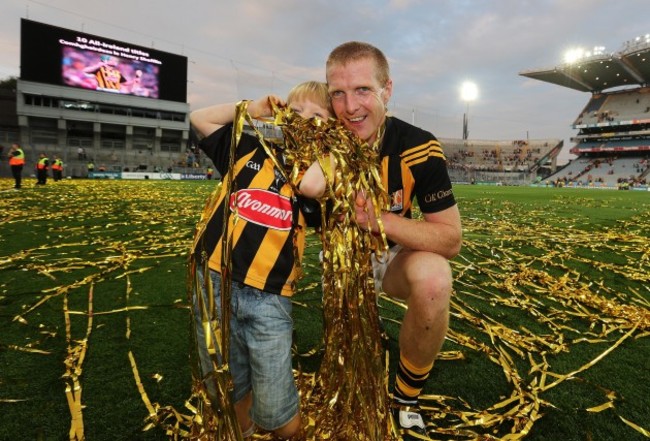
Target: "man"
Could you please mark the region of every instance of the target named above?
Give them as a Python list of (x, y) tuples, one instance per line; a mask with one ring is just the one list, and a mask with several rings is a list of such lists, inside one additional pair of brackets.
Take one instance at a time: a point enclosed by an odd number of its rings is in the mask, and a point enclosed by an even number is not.
[(39, 156), (39, 160), (37, 164), (37, 185), (45, 185), (47, 181), (47, 173), (49, 164), (49, 160), (45, 154), (41, 153)]
[(119, 58), (107, 55), (102, 55), (100, 58), (100, 62), (84, 69), (84, 73), (88, 75), (94, 75), (97, 82), (97, 89), (102, 90), (119, 92), (123, 84), (127, 82), (127, 80), (121, 72), (119, 68)]
[(22, 172), (25, 162), (25, 157), (24, 152), (18, 144), (14, 143), (11, 148), (9, 154), (9, 164), (11, 168), (12, 174), (15, 181), (14, 189), (21, 189)]
[(55, 155), (55, 159), (52, 165), (52, 169), (53, 177), (54, 181), (59, 181), (62, 179), (63, 171), (63, 162), (58, 155)]
[[(336, 116), (345, 126), (369, 144), (380, 143), (382, 181), (390, 196), (390, 210), (382, 213), (381, 221), (391, 248), (386, 262), (373, 261), (377, 289), (406, 302), (407, 308), (399, 334), (400, 360), (397, 370), (393, 396), (393, 414), (405, 440), (426, 438), (425, 425), (419, 413), (418, 400), (446, 334), (449, 320), (449, 304), (452, 287), (452, 273), (448, 261), (461, 251), (461, 226), (460, 215), (453, 195), (444, 157), (440, 144), (432, 134), (393, 117), (387, 116), (387, 105), (391, 96), (393, 86), (386, 57), (380, 50), (366, 43), (347, 42), (334, 49), (329, 55), (326, 66), (326, 76), (333, 109)], [(359, 193), (356, 202), (356, 223), (378, 234), (379, 227), (370, 203)], [(415, 196), (423, 216), (421, 220), (411, 219), (412, 201)]]

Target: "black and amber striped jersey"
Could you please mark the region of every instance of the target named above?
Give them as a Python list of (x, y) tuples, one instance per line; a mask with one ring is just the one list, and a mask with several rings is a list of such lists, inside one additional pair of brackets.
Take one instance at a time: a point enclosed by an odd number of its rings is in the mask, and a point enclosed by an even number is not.
[(97, 69), (94, 73), (98, 84), (98, 88), (102, 89), (113, 90), (119, 91), (122, 83), (126, 82), (126, 80), (119, 70), (111, 66), (103, 66)]
[(414, 197), (416, 197), (420, 210), (424, 213), (435, 213), (451, 207), (456, 204), (447, 170), (445, 157), (440, 144), (433, 134), (393, 117), (387, 117), (381, 149), (381, 162), (382, 182), (388, 192), (390, 201), (390, 211), (411, 218), (411, 210)]
[[(240, 282), (266, 292), (290, 296), (294, 293), (298, 265), (304, 250), (305, 221), (299, 210), (293, 190), (285, 180), (282, 173), (278, 171), (260, 143), (254, 136), (244, 133), (235, 152), (234, 168), (230, 170), (231, 137), (233, 126), (229, 124), (219, 129), (201, 141), (199, 146), (213, 162), (223, 179), (223, 187), (202, 236), (198, 239), (196, 252), (209, 256), (209, 267), (218, 272), (222, 272), (222, 261), (224, 237), (232, 242), (232, 253), (230, 263), (233, 282)], [(224, 236), (224, 209), (228, 211), (227, 236)], [(228, 188), (229, 174), (232, 174), (232, 189)]]

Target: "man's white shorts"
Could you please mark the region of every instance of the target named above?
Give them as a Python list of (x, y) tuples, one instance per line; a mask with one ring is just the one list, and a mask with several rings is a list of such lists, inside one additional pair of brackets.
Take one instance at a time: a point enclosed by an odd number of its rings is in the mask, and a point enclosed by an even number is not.
[(386, 252), (380, 257), (373, 253), (371, 260), (373, 268), (373, 272), (375, 287), (375, 289), (378, 294), (382, 292), (383, 288), (382, 287), (383, 279), (388, 267), (394, 258), (403, 248), (401, 245), (394, 245)]

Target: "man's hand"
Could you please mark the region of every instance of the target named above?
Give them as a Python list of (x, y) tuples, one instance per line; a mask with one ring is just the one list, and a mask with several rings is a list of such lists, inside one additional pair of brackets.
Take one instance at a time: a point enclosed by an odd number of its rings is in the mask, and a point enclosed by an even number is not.
[(376, 217), (375, 216), (374, 207), (371, 199), (366, 198), (365, 192), (361, 191), (356, 194), (355, 205), (355, 220), (361, 229), (374, 233), (378, 233), (379, 229)]

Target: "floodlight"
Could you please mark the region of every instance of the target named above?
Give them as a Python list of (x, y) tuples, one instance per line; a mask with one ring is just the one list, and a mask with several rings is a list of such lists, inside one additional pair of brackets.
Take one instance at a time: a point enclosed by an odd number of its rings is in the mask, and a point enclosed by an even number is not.
[(463, 140), (467, 140), (469, 131), (468, 127), (469, 119), (469, 103), (475, 100), (478, 96), (478, 88), (476, 84), (470, 81), (465, 81), (461, 86), (460, 92), (461, 94), (461, 99), (466, 102), (466, 112), (463, 116)]
[(461, 99), (466, 102), (474, 101), (478, 96), (478, 88), (476, 84), (470, 81), (467, 81), (462, 84), (461, 89)]
[(574, 48), (566, 51), (564, 56), (564, 60), (567, 64), (571, 64), (574, 63), (580, 59), (584, 57), (585, 53), (584, 49), (580, 48)]

